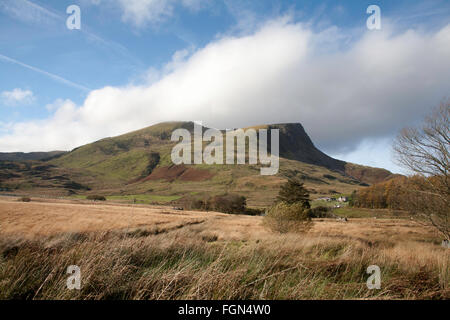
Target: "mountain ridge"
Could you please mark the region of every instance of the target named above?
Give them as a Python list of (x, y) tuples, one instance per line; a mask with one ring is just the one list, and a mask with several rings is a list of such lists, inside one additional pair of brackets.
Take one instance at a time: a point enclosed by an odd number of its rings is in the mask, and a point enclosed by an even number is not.
[[(269, 124), (244, 128), (244, 130), (251, 128), (259, 129), (263, 128), (280, 130), (280, 170), (275, 176), (260, 176), (259, 165), (210, 165), (202, 164), (177, 166), (173, 164), (170, 156), (173, 146), (178, 143), (170, 140), (174, 129), (183, 128), (193, 132), (194, 125), (193, 121), (172, 121), (160, 123), (114, 137), (108, 137), (76, 148), (46, 161), (38, 161), (30, 165), (26, 174), (9, 169), (0, 170), (11, 170), (2, 175), (11, 179), (7, 183), (0, 177), (0, 189), (5, 186), (9, 190), (21, 190), (25, 179), (29, 189), (44, 192), (57, 191), (61, 193), (82, 194), (89, 192), (117, 195), (156, 193), (162, 196), (182, 198), (194, 194), (237, 192), (246, 195), (250, 202), (256, 205), (266, 205), (275, 198), (279, 187), (287, 178), (296, 177), (303, 180), (313, 194), (349, 193), (358, 188), (390, 178), (393, 174), (384, 169), (367, 167), (349, 163), (328, 156), (316, 147), (300, 123)], [(48, 172), (43, 170), (48, 165)], [(12, 167), (5, 164), (4, 168)], [(40, 170), (34, 170), (35, 166)]]
[(0, 152), (0, 161), (17, 161), (40, 160), (45, 160), (60, 156), (61, 155), (65, 153), (67, 153), (67, 151), (50, 151), (48, 152)]

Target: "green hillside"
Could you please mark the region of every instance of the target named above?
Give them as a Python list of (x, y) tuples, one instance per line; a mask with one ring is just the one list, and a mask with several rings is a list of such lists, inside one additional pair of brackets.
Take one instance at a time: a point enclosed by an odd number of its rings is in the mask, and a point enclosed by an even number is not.
[[(79, 194), (100, 193), (108, 196), (112, 199), (129, 199), (133, 198), (159, 199), (159, 202), (178, 201), (192, 197), (200, 197), (229, 192), (238, 193), (247, 197), (249, 205), (258, 206), (268, 206), (274, 199), (281, 184), (288, 178), (295, 177), (302, 179), (311, 192), (313, 198), (323, 195), (349, 193), (369, 183), (373, 183), (390, 177), (391, 173), (383, 169), (365, 167), (347, 163), (331, 158), (316, 148), (300, 124), (277, 124), (252, 127), (256, 129), (264, 128), (280, 130), (280, 166), (278, 174), (271, 176), (260, 176), (260, 165), (173, 165), (170, 156), (173, 146), (177, 143), (170, 140), (172, 132), (179, 127), (193, 132), (193, 122), (166, 122), (112, 138), (107, 138), (80, 147), (46, 162), (52, 169), (62, 171), (69, 180), (74, 181), (84, 187), (75, 189), (69, 186), (55, 187), (53, 191), (59, 194)], [(40, 183), (27, 174), (28, 190), (38, 189)], [(10, 181), (9, 190), (22, 190), (13, 186)], [(22, 174), (17, 174), (16, 180), (21, 182)]]

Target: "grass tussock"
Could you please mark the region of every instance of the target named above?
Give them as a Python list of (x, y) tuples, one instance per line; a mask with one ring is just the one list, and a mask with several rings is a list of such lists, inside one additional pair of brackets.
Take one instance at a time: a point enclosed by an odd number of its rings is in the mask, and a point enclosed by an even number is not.
[[(261, 240), (223, 240), (204, 228), (203, 223), (159, 232), (153, 230), (88, 232), (67, 233), (30, 240), (3, 236), (0, 240), (0, 299), (361, 299), (450, 299), (449, 251), (426, 243), (404, 242), (393, 245), (371, 246), (367, 243), (341, 238), (322, 236), (314, 234), (272, 234)], [(368, 290), (366, 286), (366, 268), (374, 264), (380, 266), (382, 283), (380, 290)], [(70, 264), (81, 268), (81, 290), (68, 290), (65, 285), (69, 275), (65, 272)]]

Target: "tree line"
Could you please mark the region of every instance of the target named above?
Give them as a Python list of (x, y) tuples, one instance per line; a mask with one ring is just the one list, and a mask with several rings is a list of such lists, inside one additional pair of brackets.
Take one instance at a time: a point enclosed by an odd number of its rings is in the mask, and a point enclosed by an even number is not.
[(396, 178), (385, 182), (376, 184), (353, 194), (351, 204), (358, 207), (398, 209), (407, 210), (428, 224), (436, 228), (446, 239), (450, 240), (450, 115), (450, 99), (444, 101), (425, 118), (421, 126), (404, 128), (397, 137), (393, 147), (394, 153), (398, 164), (409, 171), (410, 176)]
[(434, 182), (429, 180), (438, 180), (434, 177), (426, 177), (415, 175), (408, 177), (404, 176), (391, 179), (390, 180), (378, 183), (358, 191), (354, 191), (349, 201), (350, 206), (377, 209), (407, 210), (413, 212), (418, 210), (413, 208), (421, 208), (428, 202), (439, 202), (439, 195), (429, 192), (428, 185)]

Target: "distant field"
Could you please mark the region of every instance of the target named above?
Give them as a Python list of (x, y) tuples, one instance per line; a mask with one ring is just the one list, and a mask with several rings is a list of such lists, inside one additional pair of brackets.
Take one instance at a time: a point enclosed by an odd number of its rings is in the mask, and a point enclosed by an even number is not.
[(320, 206), (333, 207), (338, 205), (339, 206), (348, 206), (348, 203), (344, 203), (336, 201), (331, 201), (317, 200), (313, 200), (311, 203), (311, 207), (314, 208)]
[(149, 195), (143, 194), (145, 195), (128, 195), (110, 196), (106, 196), (107, 200), (121, 200), (132, 201), (136, 200), (136, 203), (150, 204), (154, 202), (169, 202), (180, 199), (182, 197), (174, 195), (170, 196), (159, 195), (155, 195), (147, 194)]
[(334, 209), (334, 213), (339, 216), (343, 217), (352, 218), (370, 218), (368, 217), (377, 218), (410, 218), (410, 214), (406, 212), (397, 210), (383, 209), (377, 209), (357, 208), (353, 207), (343, 206), (343, 207)]
[[(375, 211), (366, 212), (368, 218), (352, 218), (346, 223), (328, 219), (315, 219), (313, 228), (306, 234), (277, 234), (263, 228), (263, 217), (224, 214), (213, 212), (179, 211), (163, 206), (129, 205), (110, 202), (94, 203), (84, 200), (34, 200), (28, 203), (19, 202), (12, 198), (1, 198), (0, 203), (0, 298), (5, 299), (272, 299), (352, 299), (357, 298), (380, 299), (450, 299), (450, 252), (439, 246), (440, 239), (432, 229), (422, 226), (409, 219), (388, 217), (373, 219)], [(78, 264), (82, 273), (82, 287), (80, 291), (65, 289), (67, 265)], [(366, 268), (373, 264), (380, 266), (382, 274), (382, 286), (380, 290), (368, 290), (365, 283), (367, 279)], [(347, 208), (343, 208), (342, 214), (348, 213)]]

